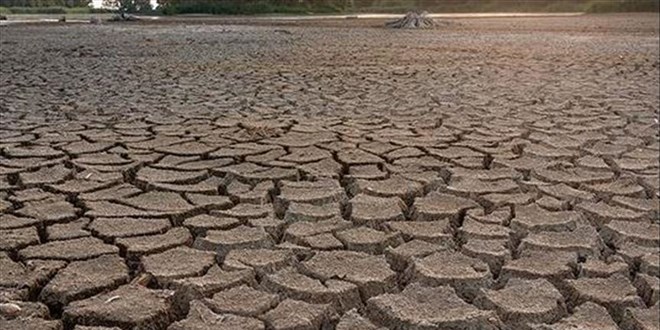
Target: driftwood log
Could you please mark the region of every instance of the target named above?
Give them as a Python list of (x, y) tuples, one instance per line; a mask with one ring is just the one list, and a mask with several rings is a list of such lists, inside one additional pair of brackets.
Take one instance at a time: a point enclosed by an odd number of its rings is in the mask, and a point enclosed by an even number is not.
[(427, 11), (419, 12), (412, 11), (407, 13), (404, 17), (395, 21), (389, 22), (385, 25), (390, 28), (407, 29), (423, 29), (435, 27), (436, 25), (435, 21), (429, 17)]

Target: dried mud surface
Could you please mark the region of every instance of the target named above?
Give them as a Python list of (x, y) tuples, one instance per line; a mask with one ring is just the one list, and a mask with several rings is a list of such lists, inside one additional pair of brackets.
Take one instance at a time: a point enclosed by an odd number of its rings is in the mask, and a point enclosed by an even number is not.
[(659, 144), (658, 15), (633, 14), (522, 19), (455, 19), (426, 31), (391, 31), (376, 20), (280, 22), (227, 19), (183, 19), (135, 24), (5, 26), (0, 32), (0, 329), (563, 329), (657, 329), (660, 288)]

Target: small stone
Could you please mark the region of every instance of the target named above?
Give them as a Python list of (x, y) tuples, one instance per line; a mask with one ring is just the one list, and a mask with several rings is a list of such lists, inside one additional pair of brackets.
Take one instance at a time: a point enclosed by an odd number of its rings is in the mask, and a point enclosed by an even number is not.
[[(39, 302), (21, 301), (6, 299), (3, 298), (0, 302), (0, 320), (35, 318), (50, 319), (50, 312), (48, 308), (45, 304)], [(4, 329), (1, 326), (0, 329)]]

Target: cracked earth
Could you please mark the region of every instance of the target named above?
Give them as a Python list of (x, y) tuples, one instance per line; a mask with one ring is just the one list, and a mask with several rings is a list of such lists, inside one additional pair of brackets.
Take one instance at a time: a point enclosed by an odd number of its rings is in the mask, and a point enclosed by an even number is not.
[(234, 25), (232, 21), (194, 21), (127, 25), (9, 26), (0, 28), (0, 329), (136, 329), (163, 330), (244, 329), (411, 329), (634, 330), (659, 328), (660, 270), (658, 99), (658, 15), (635, 14), (527, 19), (457, 19), (430, 31), (392, 31), (377, 27), (381, 21), (338, 21)]

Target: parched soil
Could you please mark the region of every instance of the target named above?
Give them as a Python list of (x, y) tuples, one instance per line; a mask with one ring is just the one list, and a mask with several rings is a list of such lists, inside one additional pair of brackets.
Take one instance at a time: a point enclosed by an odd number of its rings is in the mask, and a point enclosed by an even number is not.
[(658, 16), (647, 14), (563, 17), (450, 19), (427, 31), (389, 30), (381, 20), (277, 20), (222, 18), (180, 18), (151, 22), (92, 25), (13, 25), (0, 27), (0, 329), (531, 329), (654, 329), (659, 327), (660, 265), (659, 63)]

